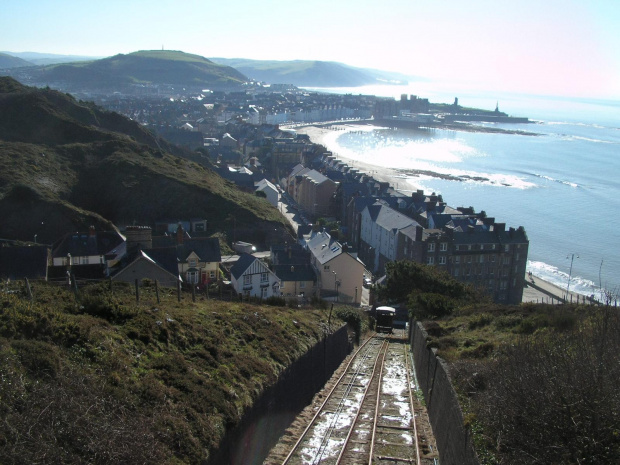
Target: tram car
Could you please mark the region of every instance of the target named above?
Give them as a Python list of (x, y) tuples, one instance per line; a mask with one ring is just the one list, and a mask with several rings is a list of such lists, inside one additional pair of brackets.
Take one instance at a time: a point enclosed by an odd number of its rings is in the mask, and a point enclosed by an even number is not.
[(377, 332), (388, 333), (392, 334), (393, 330), (393, 322), (396, 310), (392, 307), (382, 306), (376, 308), (376, 321), (375, 328)]

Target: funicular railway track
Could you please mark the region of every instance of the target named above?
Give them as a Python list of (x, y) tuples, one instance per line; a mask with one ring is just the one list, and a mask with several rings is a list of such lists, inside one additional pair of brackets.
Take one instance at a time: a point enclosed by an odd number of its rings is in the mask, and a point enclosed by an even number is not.
[(416, 427), (416, 415), (410, 370), (404, 334), (400, 333), (395, 335), (375, 335), (364, 343), (350, 360), (343, 372), (285, 458), (279, 463), (286, 464), (411, 464), (422, 465), (438, 463), (432, 457), (432, 438), (426, 437), (428, 433), (419, 434)]

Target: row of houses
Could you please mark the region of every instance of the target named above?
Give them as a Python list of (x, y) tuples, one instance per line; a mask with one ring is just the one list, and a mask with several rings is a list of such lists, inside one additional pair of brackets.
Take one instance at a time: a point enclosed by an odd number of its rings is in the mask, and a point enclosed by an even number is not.
[[(340, 231), (350, 250), (355, 250), (359, 258), (376, 277), (384, 274), (386, 263), (398, 260), (409, 260), (439, 267), (459, 281), (471, 284), (491, 295), (496, 302), (520, 304), (524, 287), (529, 240), (523, 227), (509, 228), (482, 212), (476, 212), (473, 207), (451, 207), (444, 202), (441, 195), (427, 194), (419, 190), (408, 195), (394, 189), (388, 184), (349, 167), (328, 152), (310, 162), (312, 168), (297, 165), (284, 181), (291, 196), (310, 211), (312, 207), (305, 199), (303, 191), (328, 186), (331, 197), (326, 196), (320, 200), (329, 204), (330, 211), (340, 222)], [(308, 173), (319, 172), (321, 177)], [(321, 183), (311, 182), (320, 178)]]
[(314, 297), (329, 298), (343, 302), (359, 303), (365, 269), (362, 263), (325, 232), (315, 232), (305, 248), (296, 243), (272, 246), (268, 263), (248, 253), (241, 253), (237, 260), (230, 256), (223, 264), (218, 239), (203, 236), (207, 221), (191, 220), (177, 223), (176, 230), (172, 230), (172, 222), (161, 222), (156, 225), (157, 236), (149, 226), (128, 226), (122, 234), (117, 231), (96, 231), (92, 226), (88, 232), (68, 233), (51, 246), (39, 245), (19, 247), (0, 247), (0, 275), (1, 279), (18, 280), (25, 278), (62, 282), (110, 280), (133, 283), (149, 279), (165, 287), (175, 287), (180, 283), (201, 286), (218, 283), (230, 276), (230, 283), (237, 293), (245, 296), (262, 298), (279, 297), (310, 299)]

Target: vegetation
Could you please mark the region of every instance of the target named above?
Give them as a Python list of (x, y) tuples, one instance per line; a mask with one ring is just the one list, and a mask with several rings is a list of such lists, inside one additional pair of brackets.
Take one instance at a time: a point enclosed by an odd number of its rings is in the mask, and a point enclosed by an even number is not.
[(485, 464), (556, 463), (560, 464), (589, 463), (618, 463), (620, 456), (620, 397), (615, 386), (620, 375), (620, 315), (611, 307), (575, 306), (539, 305), (483, 309), (484, 313), (473, 312), (433, 323), (430, 329), (434, 335), (429, 344), (439, 347), (441, 355), (451, 360), (451, 369), (469, 425), (473, 431), (478, 452)]
[(442, 317), (450, 314), (459, 307), (472, 303), (486, 301), (483, 297), (472, 288), (455, 280), (445, 273), (434, 267), (416, 263), (411, 261), (404, 260), (386, 263), (386, 284), (377, 288), (379, 300), (398, 302), (407, 302), (412, 316), (419, 320)]
[(465, 426), (471, 431), (477, 452), (483, 464), (527, 464), (550, 463), (561, 464), (620, 463), (620, 395), (615, 387), (620, 376), (620, 315), (615, 308), (598, 306), (527, 304), (512, 306), (498, 305), (477, 297), (477, 293), (431, 267), (404, 262), (387, 265), (387, 283), (378, 289), (380, 298), (392, 297), (396, 302), (407, 302), (412, 316), (423, 320), (428, 336), (427, 346), (438, 349), (438, 355), (448, 361), (452, 378), (465, 414)]
[(92, 88), (116, 88), (120, 86), (154, 84), (163, 85), (181, 85), (185, 87), (218, 88), (222, 87), (239, 86), (247, 80), (240, 72), (228, 66), (219, 65), (203, 57), (178, 51), (156, 50), (135, 52), (125, 55), (121, 54), (99, 60), (49, 65), (41, 69), (41, 79), (48, 81), (63, 81), (78, 85), (88, 84)]
[[(64, 289), (36, 283), (34, 301), (28, 301), (22, 291), (6, 290), (0, 293), (0, 409), (3, 421), (0, 427), (0, 456), (3, 463), (202, 463), (217, 446), (225, 431), (237, 423), (246, 408), (252, 404), (266, 387), (274, 382), (280, 371), (323, 337), (328, 317), (328, 311), (204, 300), (177, 303), (176, 292), (160, 289), (161, 303), (157, 304), (153, 287), (142, 287), (140, 303), (136, 305), (132, 287), (115, 283), (112, 293), (106, 283), (83, 288), (77, 296)], [(332, 323), (343, 321), (333, 314)]]
[(86, 229), (91, 223), (99, 229), (112, 229), (114, 225), (139, 223), (150, 225), (162, 218), (208, 217), (210, 226), (230, 237), (245, 228), (250, 235), (248, 239), (263, 244), (265, 231), (275, 231), (283, 237), (289, 234), (282, 216), (264, 199), (242, 192), (208, 168), (191, 160), (196, 157), (157, 138), (134, 122), (114, 113), (104, 111), (91, 104), (76, 101), (71, 97), (55, 91), (28, 88), (9, 78), (0, 78), (0, 97), (5, 111), (0, 113), (0, 213), (3, 217), (0, 236), (10, 238), (31, 238), (37, 233), (40, 242), (51, 243), (68, 231)]

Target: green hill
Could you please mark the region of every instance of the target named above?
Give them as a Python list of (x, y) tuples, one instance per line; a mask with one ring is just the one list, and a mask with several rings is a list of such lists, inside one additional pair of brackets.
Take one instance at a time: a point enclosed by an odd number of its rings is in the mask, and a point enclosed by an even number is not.
[(30, 240), (37, 234), (40, 242), (51, 243), (67, 231), (87, 228), (90, 224), (107, 229), (112, 224), (152, 224), (161, 218), (189, 218), (200, 217), (208, 219), (211, 231), (227, 232), (231, 236), (246, 229), (252, 233), (252, 240), (263, 243), (267, 233), (285, 237), (288, 233), (278, 212), (263, 199), (242, 192), (208, 168), (191, 161), (195, 155), (168, 144), (125, 117), (76, 100), (65, 94), (47, 89), (28, 88), (9, 78), (0, 78), (0, 217), (0, 238)]
[(121, 54), (99, 60), (52, 65), (41, 68), (40, 75), (35, 78), (44, 82), (61, 82), (73, 86), (79, 86), (95, 89), (117, 88), (132, 85), (170, 85), (194, 88), (222, 88), (239, 86), (248, 79), (240, 72), (228, 66), (216, 64), (203, 57), (178, 51), (152, 50), (154, 51), (139, 51), (125, 55)]
[(0, 69), (4, 69), (15, 68), (20, 67), (33, 66), (33, 63), (27, 61), (21, 58), (16, 57), (11, 55), (0, 52)]
[(402, 84), (409, 79), (405, 76), (384, 71), (358, 68), (335, 62), (297, 60), (289, 61), (255, 60), (236, 58), (231, 59), (223, 58), (210, 58), (214, 62), (233, 67), (252, 79), (275, 84), (291, 84), (302, 87), (354, 87), (364, 85), (394, 83)]

